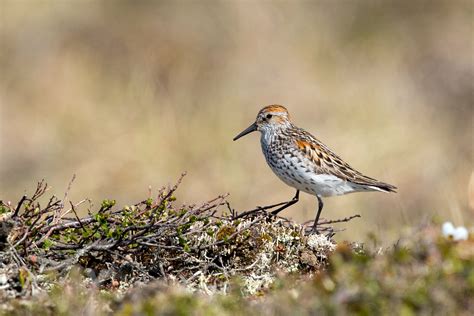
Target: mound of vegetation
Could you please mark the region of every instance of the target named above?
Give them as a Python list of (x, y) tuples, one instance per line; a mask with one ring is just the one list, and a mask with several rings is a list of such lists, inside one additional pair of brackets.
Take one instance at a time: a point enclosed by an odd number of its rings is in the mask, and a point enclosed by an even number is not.
[[(277, 271), (311, 273), (325, 265), (328, 254), (334, 250), (336, 244), (326, 235), (306, 235), (302, 226), (282, 218), (271, 216), (261, 208), (239, 214), (230, 208), (223, 195), (200, 205), (184, 205), (176, 207), (174, 194), (182, 178), (176, 184), (170, 188), (162, 188), (155, 198), (149, 198), (134, 205), (116, 208), (114, 200), (104, 200), (97, 211), (93, 212), (89, 203), (86, 216), (80, 216), (79, 208), (87, 204), (85, 200), (75, 204), (69, 202), (66, 206), (67, 193), (63, 201), (54, 196), (46, 199), (47, 185), (41, 181), (31, 198), (24, 196), (15, 207), (9, 203), (0, 203), (2, 230), (0, 234), (0, 255), (3, 263), (0, 269), (0, 294), (3, 298), (27, 296), (46, 290), (66, 278), (72, 267), (79, 267), (85, 276), (100, 288), (123, 291), (139, 283), (145, 284), (157, 279), (179, 283), (188, 288), (206, 293), (227, 292), (230, 280), (237, 275), (244, 279), (244, 293), (254, 294), (268, 287), (273, 281)], [(335, 233), (327, 226), (323, 229), (330, 236)]]
[(117, 314), (121, 315), (144, 314), (262, 314), (267, 315), (356, 313), (360, 314), (401, 313), (408, 315), (417, 313), (466, 314), (474, 307), (474, 240), (457, 242), (441, 237), (438, 226), (428, 225), (418, 228), (389, 249), (366, 249), (363, 245), (354, 243), (335, 243), (331, 238), (334, 234), (330, 221), (323, 222), (320, 235), (309, 233), (303, 226), (282, 218), (269, 215), (264, 211), (280, 204), (236, 214), (222, 196), (199, 205), (176, 206), (174, 194), (181, 180), (173, 187), (161, 189), (155, 197), (130, 206), (115, 208), (115, 201), (105, 200), (95, 212), (85, 200), (75, 204), (54, 197), (46, 198), (47, 186), (41, 181), (31, 199), (25, 196), (16, 204), (1, 202), (0, 259), (0, 294), (2, 301), (0, 308), (4, 313), (22, 315), (30, 313), (49, 314)]

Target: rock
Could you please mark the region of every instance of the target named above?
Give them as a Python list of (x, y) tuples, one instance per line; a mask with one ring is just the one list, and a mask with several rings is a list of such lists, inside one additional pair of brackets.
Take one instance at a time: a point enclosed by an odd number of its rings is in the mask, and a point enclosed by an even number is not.
[(319, 262), (315, 254), (309, 251), (303, 251), (300, 256), (300, 261), (302, 264), (307, 265), (313, 267), (317, 267), (319, 266)]

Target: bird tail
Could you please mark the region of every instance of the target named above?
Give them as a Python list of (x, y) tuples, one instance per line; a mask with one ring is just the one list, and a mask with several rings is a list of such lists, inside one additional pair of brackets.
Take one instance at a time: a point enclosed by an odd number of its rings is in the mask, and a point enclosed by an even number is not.
[(366, 177), (365, 177), (361, 180), (360, 178), (358, 182), (353, 181), (352, 184), (356, 192), (365, 191), (371, 191), (388, 192), (392, 192), (396, 193), (397, 187), (393, 185), (376, 180), (372, 178)]
[(387, 183), (381, 182), (377, 182), (377, 183), (370, 185), (371, 188), (377, 191), (386, 192), (392, 192), (396, 193), (397, 187), (393, 185)]

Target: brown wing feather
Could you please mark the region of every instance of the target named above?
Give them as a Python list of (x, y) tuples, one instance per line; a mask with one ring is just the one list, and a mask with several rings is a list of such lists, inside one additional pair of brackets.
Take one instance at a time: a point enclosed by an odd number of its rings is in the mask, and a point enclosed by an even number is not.
[(317, 165), (315, 172), (333, 175), (353, 183), (362, 185), (373, 186), (388, 192), (395, 192), (396, 188), (395, 186), (385, 183), (364, 175), (353, 168), (332, 151), (325, 145), (310, 134), (302, 129), (298, 129), (293, 135), (296, 139), (295, 144), (304, 154), (307, 158), (313, 161)]

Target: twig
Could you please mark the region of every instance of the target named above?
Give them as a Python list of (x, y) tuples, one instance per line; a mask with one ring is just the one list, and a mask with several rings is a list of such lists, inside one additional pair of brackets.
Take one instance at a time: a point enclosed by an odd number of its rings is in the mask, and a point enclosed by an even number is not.
[(83, 231), (85, 232), (86, 230), (83, 225), (75, 209), (75, 208), (74, 204), (70, 201), (71, 209), (73, 212), (77, 221), (80, 225)]
[(44, 179), (43, 179), (37, 183), (37, 187), (34, 194), (33, 195), (31, 199), (33, 201), (37, 199), (45, 193), (48, 189), (47, 182), (46, 184)]
[(361, 215), (357, 214), (341, 219), (331, 220), (320, 221), (318, 224), (319, 225), (326, 225), (331, 224), (344, 222), (348, 222), (353, 219), (356, 218), (361, 218)]
[(172, 188), (168, 190), (168, 193), (164, 196), (158, 199), (157, 198), (158, 202), (157, 201), (156, 206), (158, 206), (162, 204), (164, 200), (165, 201), (168, 200), (171, 196), (177, 189), (180, 184), (181, 184), (182, 180), (187, 173), (185, 172), (183, 172), (175, 184)]
[(62, 210), (64, 209), (64, 205), (66, 202), (68, 198), (69, 192), (71, 189), (71, 187), (77, 175), (73, 174), (72, 178), (69, 183), (64, 195), (63, 201), (60, 203), (60, 207), (57, 212), (56, 211), (53, 217), (53, 223), (57, 224), (56, 223), (57, 221), (65, 215), (66, 214), (62, 214)]
[[(70, 200), (69, 202), (71, 206), (71, 208), (66, 211), (62, 214), (61, 213), (61, 218), (63, 218), (72, 211), (74, 211), (74, 208), (79, 206), (85, 202), (89, 200), (89, 199), (85, 198), (87, 199), (84, 199), (75, 204), (73, 204)], [(77, 215), (76, 216), (77, 218)]]
[(17, 217), (21, 207), (24, 202), (27, 198), (27, 196), (25, 195), (23, 195), (16, 208), (14, 213), (12, 217), (15, 218)]

